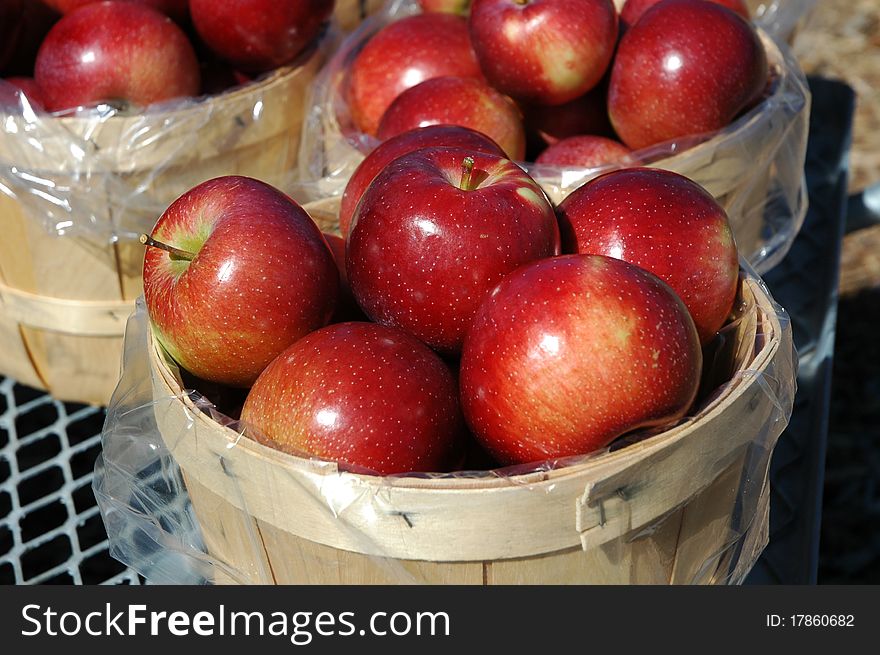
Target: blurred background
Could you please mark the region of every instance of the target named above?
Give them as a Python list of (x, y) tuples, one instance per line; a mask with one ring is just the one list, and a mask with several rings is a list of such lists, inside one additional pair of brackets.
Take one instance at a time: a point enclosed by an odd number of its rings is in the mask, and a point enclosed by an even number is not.
[(794, 50), (807, 74), (845, 81), (855, 91), (856, 99), (849, 164), (848, 202), (841, 260), (838, 311), (827, 448), (818, 576), (819, 583), (880, 583), (880, 343), (878, 339), (880, 320), (880, 0), (820, 0), (805, 26), (797, 35)]

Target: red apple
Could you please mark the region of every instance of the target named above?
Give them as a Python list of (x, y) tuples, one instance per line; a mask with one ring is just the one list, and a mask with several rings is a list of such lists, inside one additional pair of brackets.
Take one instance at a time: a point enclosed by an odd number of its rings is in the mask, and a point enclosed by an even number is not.
[(569, 137), (583, 135), (593, 135), (611, 138), (615, 136), (607, 114), (607, 84), (602, 83), (583, 96), (561, 105), (551, 106), (529, 105), (520, 103), (525, 117), (525, 126), (530, 151), (540, 151), (562, 139)]
[(355, 125), (363, 132), (372, 135), (376, 134), (382, 114), (402, 92), (430, 78), (448, 76), (482, 78), (470, 41), (465, 19), (445, 14), (425, 14), (404, 18), (386, 26), (369, 40), (353, 61), (348, 80), (348, 100)]
[(265, 367), (292, 343), (326, 324), (333, 313), (340, 281), (331, 251), (308, 214), (283, 193), (262, 182), (247, 177), (231, 176), (208, 180), (184, 194), (165, 211), (152, 232), (152, 238), (179, 250), (174, 254), (157, 247), (147, 247), (144, 264), (145, 300), (157, 339), (179, 364), (201, 378), (233, 386), (250, 386)]
[(622, 166), (631, 166), (636, 162), (630, 150), (621, 143), (604, 137), (587, 135), (569, 137), (557, 142), (549, 147), (536, 159), (536, 163), (571, 168), (597, 168), (602, 166), (616, 163)]
[(16, 49), (21, 31), (24, 12), (24, 0), (0, 0), (0, 71), (6, 67)]
[(465, 127), (448, 125), (435, 125), (404, 132), (385, 141), (369, 154), (354, 172), (347, 185), (340, 204), (339, 221), (342, 234), (347, 236), (353, 214), (359, 201), (369, 184), (382, 169), (394, 160), (407, 153), (427, 147), (437, 146), (460, 147), (476, 151), (505, 156), (500, 147), (487, 136)]
[[(637, 23), (640, 18), (648, 9), (662, 1), (663, 0), (626, 0), (620, 13), (620, 18), (621, 26), (629, 27)], [(750, 20), (750, 12), (744, 0), (707, 0), (722, 6), (726, 7), (742, 16), (746, 20)]]
[(56, 111), (104, 101), (123, 101), (143, 106), (175, 98), (196, 95), (199, 91), (199, 66), (192, 47), (183, 32), (170, 18), (144, 5), (128, 2), (111, 1), (88, 5), (65, 16), (53, 27), (42, 44), (36, 60), (35, 79), (43, 91), (47, 110)]
[(388, 108), (382, 118), (377, 135), (383, 141), (413, 129), (442, 124), (463, 126), (484, 134), (496, 142), (511, 159), (522, 160), (525, 154), (525, 135), (520, 111), (512, 101), (481, 81), (473, 78), (439, 77), (424, 81), (400, 94)]
[(439, 357), (415, 338), (399, 330), (369, 323), (334, 324), (311, 334), (292, 345), (273, 362), (257, 380), (247, 398), (240, 418), (251, 429), (248, 433), (264, 443), (284, 451), (336, 461), (345, 468), (366, 469), (384, 475), (413, 472), (437, 472), (447, 470), (460, 459), (462, 424), (454, 377)]
[(443, 13), (459, 15), (466, 15), (470, 9), (471, 0), (419, 0), (418, 3), (424, 13)]
[(347, 268), (354, 296), (370, 318), (379, 323), (403, 328), (441, 352), (454, 355), (460, 348), (464, 335), (481, 300), (504, 275), (527, 262), (559, 254), (559, 233), (555, 215), (541, 188), (516, 164), (499, 156), (458, 148), (428, 148), (407, 154), (393, 161), (373, 180), (360, 202), (348, 237)]
[(460, 375), (462, 409), (471, 431), (494, 458), (505, 464), (521, 464), (589, 453), (610, 444), (616, 437), (636, 429), (665, 424), (681, 418), (693, 402), (698, 389), (703, 356), (693, 322), (679, 297), (657, 277), (631, 264), (602, 256), (574, 255), (543, 260), (521, 268), (504, 278), (482, 304), (464, 342)]
[(243, 71), (252, 72), (267, 71), (292, 62), (318, 35), (323, 25), (329, 18), (334, 6), (334, 0), (222, 0), (190, 0), (190, 10), (193, 23), (199, 35), (216, 54)]
[(12, 106), (13, 108), (21, 106), (21, 101), (13, 91), (16, 89), (21, 92), (34, 110), (43, 110), (45, 105), (41, 89), (32, 78), (22, 77), (12, 77), (2, 80), (15, 89), (10, 93), (8, 88), (3, 90), (0, 94), (0, 105)]
[(586, 93), (601, 80), (611, 60), (617, 40), (617, 13), (611, 0), (473, 0), (469, 22), (471, 37), (480, 66), (487, 79), (495, 88), (512, 97), (537, 104), (556, 105), (570, 101)]
[[(121, 1), (135, 2), (149, 6), (169, 16), (178, 20), (184, 19), (188, 12), (188, 6), (189, 0), (123, 0)], [(46, 4), (63, 14), (69, 13), (81, 7), (90, 4), (94, 4), (103, 0), (41, 0)]]
[(675, 173), (658, 169), (636, 168), (607, 173), (585, 184), (566, 198), (558, 209), (565, 251), (605, 255), (630, 262), (654, 273), (679, 294), (690, 312), (702, 342), (711, 340), (730, 315), (737, 291), (739, 272), (737, 250), (726, 213), (710, 194), (692, 180)]
[(747, 104), (764, 89), (768, 73), (766, 54), (755, 29), (745, 20), (723, 7), (704, 0), (665, 0), (645, 13), (636, 25), (632, 26), (621, 40), (612, 69), (608, 100), (609, 115), (615, 130), (625, 144), (635, 150), (687, 135), (711, 132), (728, 125)]

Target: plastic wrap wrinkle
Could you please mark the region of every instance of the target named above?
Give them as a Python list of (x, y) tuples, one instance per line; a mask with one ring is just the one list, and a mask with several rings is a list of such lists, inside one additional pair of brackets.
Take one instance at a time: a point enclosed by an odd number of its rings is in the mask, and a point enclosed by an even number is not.
[[(748, 273), (749, 291), (725, 333), (754, 344), (746, 364), (710, 393), (685, 421), (662, 432), (624, 437), (625, 446), (582, 457), (489, 471), (383, 477), (344, 472), (334, 464), (274, 451), (242, 435), (241, 426), (195, 392), (184, 390), (175, 371), (152, 345), (143, 301), (128, 324), (123, 377), (110, 406), (103, 436), (104, 450), (93, 485), (107, 526), (113, 555), (154, 582), (336, 582), (567, 582), (585, 577), (591, 582), (739, 583), (766, 544), (767, 471), (774, 444), (789, 419), (793, 402), (795, 363), (788, 318), (767, 296), (757, 302), (749, 293), (766, 294), (766, 289)], [(712, 422), (729, 433), (717, 438), (696, 428)], [(524, 562), (540, 567), (540, 579), (518, 569)], [(681, 462), (697, 467), (692, 474), (675, 474)], [(736, 433), (740, 425), (753, 426), (754, 433)], [(180, 416), (179, 433), (167, 432)], [(744, 320), (758, 312), (758, 322)]]
[[(695, 179), (715, 195), (728, 212), (741, 251), (760, 273), (770, 269), (786, 254), (802, 223), (808, 206), (803, 170), (808, 132), (809, 93), (805, 77), (782, 41), (813, 3), (800, 0), (776, 0), (752, 8), (768, 53), (773, 81), (770, 94), (760, 104), (715, 134), (692, 135), (634, 152), (635, 158), (644, 164), (669, 169)], [(416, 0), (390, 0), (381, 11), (368, 19), (339, 46), (311, 87), (299, 157), (301, 192), (310, 199), (341, 195), (349, 178), (367, 153), (377, 146), (378, 141), (354, 128), (344, 93), (347, 71), (360, 49), (384, 25), (419, 11)], [(584, 182), (617, 166), (606, 166), (590, 169), (573, 169), (524, 163), (523, 167), (542, 185), (550, 198), (557, 203)]]
[(29, 218), (58, 235), (85, 236), (107, 242), (131, 240), (152, 227), (158, 217), (173, 200), (197, 183), (218, 175), (238, 173), (257, 177), (296, 196), (298, 188), (296, 160), (302, 111), (296, 105), (303, 102), (309, 81), (337, 37), (331, 34), (292, 65), (270, 72), (251, 82), (216, 95), (182, 99), (140, 108), (120, 108), (107, 103), (51, 114), (34, 110), (22, 93), (0, 79), (0, 123), (0, 190), (21, 204)]

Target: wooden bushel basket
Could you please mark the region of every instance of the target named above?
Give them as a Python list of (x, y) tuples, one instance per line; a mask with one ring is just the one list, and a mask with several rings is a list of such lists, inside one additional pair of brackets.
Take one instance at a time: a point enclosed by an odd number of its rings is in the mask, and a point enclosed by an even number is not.
[(749, 309), (739, 318), (724, 345), (725, 376), (698, 415), (660, 434), (561, 468), (518, 475), (380, 477), (339, 471), (335, 464), (302, 458), (271, 449), (217, 422), (187, 395), (175, 366), (151, 338), (148, 346), (156, 421), (164, 443), (180, 467), (218, 583), (320, 583), (381, 584), (407, 582), (464, 584), (551, 583), (721, 583), (740, 580), (766, 544), (769, 505), (767, 473), (770, 451), (787, 418), (771, 388), (793, 384), (790, 328), (784, 327), (765, 288), (753, 278), (743, 278), (740, 294)]
[[(161, 137), (137, 141), (142, 123), (139, 116), (118, 116), (99, 123), (89, 119), (41, 117), (40, 150), (22, 144), (27, 122), (19, 115), (1, 115), (5, 128), (0, 131), (0, 167), (15, 166), (88, 207), (91, 214), (117, 227), (122, 239), (111, 243), (108, 237), (83, 234), (54, 236), (16, 200), (0, 193), (0, 355), (0, 373), (33, 387), (45, 389), (61, 400), (106, 405), (118, 380), (125, 322), (142, 290), (143, 251), (131, 226), (147, 232), (170, 202), (195, 185), (218, 175), (239, 174), (270, 180), (285, 171), (295, 170), (308, 87), (321, 63), (322, 55), (316, 50), (298, 65), (277, 70), (263, 80), (165, 114), (169, 128)], [(87, 143), (100, 157), (84, 169), (71, 155), (71, 143)], [(196, 147), (180, 148), (180, 142), (195, 135)], [(256, 108), (285, 108), (256, 114)], [(72, 214), (73, 223), (87, 218)]]

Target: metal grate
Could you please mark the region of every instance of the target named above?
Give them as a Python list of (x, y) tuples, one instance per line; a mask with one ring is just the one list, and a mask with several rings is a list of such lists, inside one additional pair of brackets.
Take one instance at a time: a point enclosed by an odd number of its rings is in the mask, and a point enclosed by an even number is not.
[(103, 408), (62, 403), (39, 391), (16, 384), (13, 380), (0, 377), (0, 584), (139, 584), (139, 576), (109, 555), (106, 532), (91, 489), (94, 464), (100, 450), (100, 434), (105, 415)]

